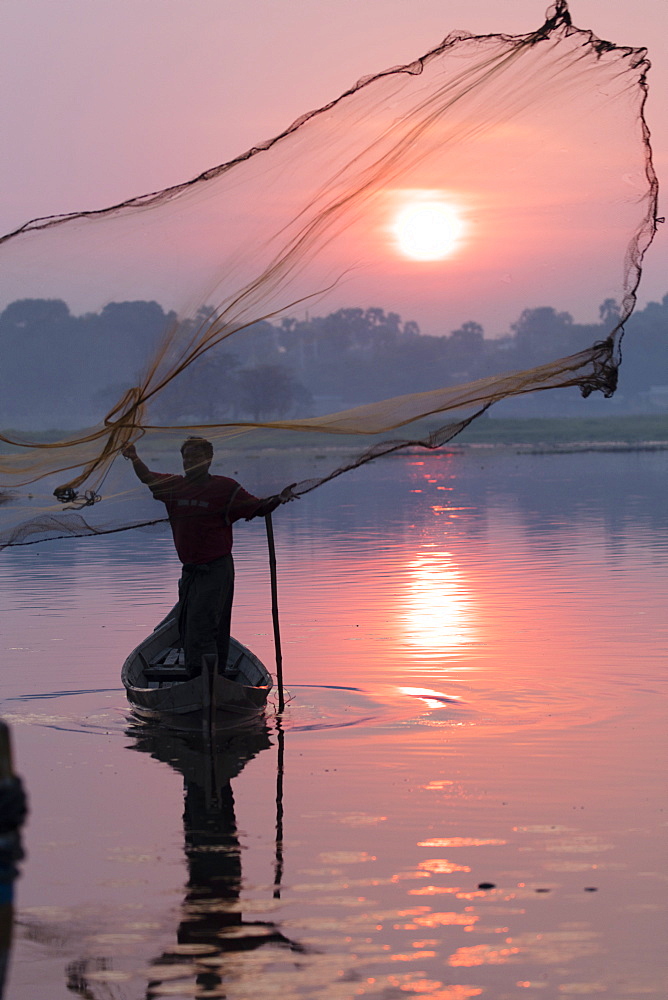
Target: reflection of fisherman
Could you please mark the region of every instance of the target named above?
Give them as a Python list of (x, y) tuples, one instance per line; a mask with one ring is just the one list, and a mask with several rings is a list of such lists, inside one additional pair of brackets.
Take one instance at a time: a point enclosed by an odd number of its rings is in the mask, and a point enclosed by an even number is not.
[(234, 583), (234, 568), (232, 556), (232, 523), (242, 518), (248, 520), (271, 513), (277, 506), (295, 498), (289, 486), (276, 496), (260, 499), (248, 493), (233, 479), (208, 474), (214, 451), (211, 442), (199, 437), (190, 437), (181, 446), (184, 476), (152, 472), (140, 459), (133, 444), (124, 449), (123, 456), (132, 461), (136, 475), (166, 507), (178, 556), (184, 565), (179, 586), (179, 626), (185, 653), (185, 666), (191, 676), (200, 674), (203, 654), (218, 654), (219, 669), (223, 671), (227, 662)]
[(177, 933), (178, 949), (167, 948), (153, 963), (153, 975), (147, 996), (161, 996), (165, 985), (162, 975), (163, 969), (173, 973), (174, 963), (184, 970), (190, 964), (201, 995), (223, 996), (217, 991), (235, 972), (233, 953), (255, 950), (266, 945), (284, 946), (295, 952), (303, 951), (302, 946), (286, 937), (272, 921), (244, 920), (240, 903), (242, 883), (242, 850), (237, 829), (231, 780), (240, 772), (247, 760), (271, 745), (264, 722), (260, 728), (237, 732), (221, 745), (204, 753), (185, 737), (174, 735), (165, 739), (162, 733), (144, 732), (138, 738), (134, 749), (148, 751), (159, 760), (165, 760), (184, 776), (184, 844), (188, 874), (184, 901)]
[[(193, 734), (177, 733), (150, 727), (132, 728), (126, 733), (136, 741), (129, 747), (167, 764), (184, 778), (183, 832), (187, 879), (174, 946), (167, 944), (151, 964), (145, 1000), (174, 995), (193, 997), (228, 997), (226, 986), (233, 982), (237, 996), (259, 996), (252, 988), (244, 991), (247, 976), (244, 965), (236, 960), (235, 955), (273, 945), (304, 953), (303, 945), (285, 936), (275, 922), (258, 919), (245, 920), (242, 911), (242, 847), (237, 828), (231, 782), (239, 776), (245, 764), (271, 745), (265, 719), (258, 720), (252, 726), (231, 730), (216, 742), (204, 744)], [(108, 974), (114, 963), (111, 956), (99, 955), (72, 961), (67, 968), (67, 989), (88, 1000), (94, 996), (93, 972)], [(268, 954), (266, 964), (273, 965), (274, 958)]]

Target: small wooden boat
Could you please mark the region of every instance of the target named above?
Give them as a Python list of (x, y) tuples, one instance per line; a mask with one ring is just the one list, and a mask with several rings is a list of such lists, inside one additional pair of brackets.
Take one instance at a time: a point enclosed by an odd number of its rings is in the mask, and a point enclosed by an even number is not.
[(272, 677), (259, 659), (247, 647), (231, 637), (228, 661), (223, 672), (217, 670), (217, 656), (204, 656), (201, 676), (189, 678), (184, 666), (183, 651), (180, 647), (176, 608), (167, 617), (128, 657), (123, 666), (121, 676), (133, 713), (145, 721), (156, 721), (172, 729), (209, 732), (229, 726), (262, 711), (272, 686)]

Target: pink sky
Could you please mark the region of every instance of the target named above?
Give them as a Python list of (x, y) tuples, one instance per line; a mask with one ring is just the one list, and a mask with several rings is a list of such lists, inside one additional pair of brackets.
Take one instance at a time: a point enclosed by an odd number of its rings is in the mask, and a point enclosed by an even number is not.
[[(522, 33), (536, 28), (543, 22), (546, 0), (320, 0), (316, 3), (279, 0), (187, 0), (67, 0), (56, 5), (49, 0), (6, 0), (0, 7), (0, 71), (4, 76), (0, 121), (4, 154), (0, 170), (0, 231), (4, 232), (35, 216), (99, 207), (183, 181), (277, 133), (302, 113), (326, 103), (362, 76), (414, 59), (434, 46), (451, 31)], [(657, 169), (660, 179), (668, 158), (665, 101), (668, 65), (662, 46), (668, 27), (668, 6), (655, 0), (611, 4), (606, 0), (570, 0), (573, 22), (619, 44), (648, 45), (653, 64), (648, 120), (653, 135)], [(666, 240), (661, 229), (648, 256), (639, 304), (668, 293)], [(379, 305), (418, 320), (428, 333), (430, 319), (404, 301), (391, 301), (349, 303), (353, 305)], [(502, 307), (508, 317), (530, 303), (522, 291), (515, 303), (510, 289)], [(1, 300), (12, 300), (11, 283), (0, 278)], [(453, 322), (467, 318), (485, 320), (472, 305), (469, 316), (453, 316)], [(598, 300), (587, 314), (575, 318), (594, 319)]]

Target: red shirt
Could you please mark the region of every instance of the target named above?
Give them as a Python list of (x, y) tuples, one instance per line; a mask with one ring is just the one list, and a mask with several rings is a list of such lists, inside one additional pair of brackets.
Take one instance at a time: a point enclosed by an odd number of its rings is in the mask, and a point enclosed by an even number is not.
[(271, 497), (269, 501), (260, 499), (248, 493), (233, 479), (220, 476), (210, 476), (203, 482), (190, 482), (185, 476), (151, 473), (150, 489), (155, 499), (162, 501), (166, 506), (177, 553), (182, 563), (203, 564), (230, 554), (232, 547), (232, 523), (242, 518), (249, 519), (276, 505)]

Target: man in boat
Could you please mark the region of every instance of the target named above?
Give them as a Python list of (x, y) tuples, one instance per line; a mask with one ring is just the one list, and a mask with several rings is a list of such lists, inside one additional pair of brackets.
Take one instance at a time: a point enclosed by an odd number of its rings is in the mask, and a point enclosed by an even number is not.
[(212, 443), (202, 437), (189, 437), (181, 447), (184, 476), (152, 472), (139, 457), (133, 444), (128, 446), (121, 453), (131, 462), (136, 475), (166, 507), (177, 553), (183, 565), (179, 588), (179, 629), (184, 650), (186, 671), (193, 677), (202, 672), (202, 655), (214, 653), (218, 656), (219, 671), (224, 672), (228, 655), (234, 582), (234, 567), (232, 555), (232, 523), (242, 518), (248, 519), (269, 514), (280, 505), (296, 498), (289, 486), (278, 495), (260, 499), (247, 492), (233, 479), (208, 473), (214, 453)]

